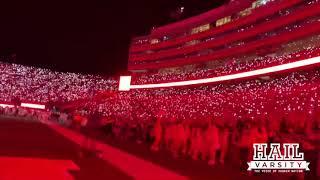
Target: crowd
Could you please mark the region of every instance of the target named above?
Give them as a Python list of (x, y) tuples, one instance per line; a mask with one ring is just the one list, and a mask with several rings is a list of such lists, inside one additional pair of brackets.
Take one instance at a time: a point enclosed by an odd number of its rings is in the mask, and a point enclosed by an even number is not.
[[(90, 101), (83, 107), (89, 114), (95, 112), (110, 120), (104, 125), (113, 127), (111, 134), (120, 140), (130, 140), (147, 143), (153, 151), (165, 150), (170, 152), (174, 158), (190, 158), (196, 160), (200, 159), (207, 161), (209, 165), (240, 162), (245, 163), (252, 155), (252, 142), (295, 142), (300, 144), (305, 152), (312, 157), (313, 168), (320, 167), (318, 154), (320, 135), (320, 71), (317, 67), (313, 69), (301, 71), (244, 81), (195, 87), (191, 87), (136, 90), (115, 93), (98, 101)], [(211, 71), (216, 76), (255, 69), (276, 65), (312, 57), (319, 56), (319, 47), (316, 43), (320, 36), (315, 36), (311, 38), (287, 44), (280, 52), (270, 55), (236, 63), (231, 63)], [(197, 72), (190, 73), (194, 77), (204, 75)], [(179, 77), (189, 79), (190, 77), (182, 73)], [(155, 81), (161, 77), (155, 77), (150, 80)], [(174, 72), (170, 78), (175, 77)]]
[(150, 122), (157, 116), (158, 112), (164, 111), (167, 120), (177, 119), (182, 121), (186, 120), (200, 123), (208, 117), (219, 117), (225, 119), (226, 114), (231, 123), (236, 121), (231, 119), (251, 118), (250, 119), (258, 117), (259, 119), (279, 113), (285, 115), (292, 112), (302, 114), (305, 116), (314, 115), (319, 101), (319, 70), (303, 72), (295, 72), (283, 77), (271, 77), (268, 79), (259, 79), (236, 83), (223, 84), (206, 86), (195, 88), (176, 88), (144, 90), (132, 90), (129, 92), (120, 92), (108, 97), (104, 100), (92, 102), (88, 102), (84, 108), (89, 111), (96, 111), (103, 114), (104, 116), (113, 118), (123, 122), (127, 121), (129, 124), (139, 123), (142, 121)]
[(240, 164), (241, 168), (247, 168), (246, 163), (252, 156), (252, 142), (264, 143), (277, 142), (282, 143), (291, 142), (300, 143), (308, 159), (312, 161), (311, 168), (315, 169), (320, 167), (318, 154), (320, 145), (320, 69), (290, 73), (283, 76), (277, 76), (266, 79), (258, 79), (241, 82), (235, 82), (224, 84), (187, 88), (175, 88), (144, 90), (132, 90), (128, 92), (120, 92), (101, 101), (88, 103), (85, 109), (99, 112), (112, 121), (112, 134), (119, 140), (127, 140), (150, 144), (151, 151), (169, 151), (174, 158), (187, 158), (206, 161), (210, 166), (227, 163)]
[[(91, 122), (93, 114), (97, 114), (101, 124), (109, 129), (111, 134), (118, 140), (129, 140), (149, 144), (152, 151), (169, 151), (174, 158), (187, 158), (205, 161), (211, 166), (218, 164), (230, 164), (237, 165), (241, 168), (247, 168), (246, 163), (252, 156), (252, 142), (291, 142), (300, 143), (307, 157), (311, 162), (311, 169), (319, 168), (319, 158), (317, 153), (319, 152), (320, 108), (320, 70), (316, 68), (308, 71), (300, 71), (281, 76), (275, 76), (268, 79), (258, 79), (239, 82), (188, 88), (170, 88), (151, 90), (136, 90), (114, 93), (101, 99), (95, 99), (87, 102), (85, 106), (80, 108), (82, 117), (87, 117)], [(77, 113), (54, 112), (38, 111), (16, 107), (14, 108), (0, 108), (0, 114), (4, 115), (42, 119), (53, 119), (67, 126), (71, 124)], [(320, 173), (314, 171), (311, 173)]]
[(38, 120), (47, 120), (50, 116), (51, 113), (48, 111), (32, 109), (17, 106), (9, 107), (4, 107), (0, 106), (0, 117), (3, 118), (17, 118), (27, 120), (37, 121)]
[(116, 80), (93, 75), (85, 75), (74, 73), (67, 73), (57, 72), (46, 69), (31, 67), (15, 64), (2, 63), (0, 58), (0, 101), (5, 102), (12, 102), (21, 101), (42, 103), (55, 102), (67, 102), (89, 97), (95, 95), (101, 91), (112, 90), (116, 89), (117, 84)]
[[(252, 142), (291, 142), (300, 143), (308, 159), (312, 162), (310, 168), (319, 168), (317, 155), (319, 147), (320, 113), (320, 69), (313, 70), (290, 73), (284, 76), (274, 77), (267, 79), (252, 80), (243, 82), (188, 88), (174, 88), (151, 90), (137, 90), (115, 93), (103, 99), (87, 102), (86, 107), (81, 107), (82, 116), (87, 116), (90, 122), (92, 114), (98, 113), (104, 126), (111, 126), (110, 132), (117, 140), (129, 140), (149, 144), (152, 151), (169, 151), (174, 158), (187, 158), (205, 161), (211, 166), (218, 164), (231, 163), (247, 169), (246, 163), (252, 156)], [(0, 114), (23, 117), (31, 116), (46, 120), (55, 116), (55, 120), (62, 124), (70, 124), (74, 115), (61, 112), (38, 111), (16, 107), (14, 108), (0, 108)], [(315, 170), (311, 173), (320, 173)]]
[[(320, 69), (316, 67), (312, 69), (287, 73), (283, 75), (275, 75), (243, 81), (192, 87), (148, 89), (136, 89), (126, 92), (116, 92), (117, 81), (112, 78), (108, 79), (98, 76), (56, 72), (50, 70), (5, 63), (0, 63), (0, 102), (24, 101), (41, 102), (67, 102), (82, 99), (87, 99), (81, 106), (69, 113), (52, 109), (52, 112), (31, 110), (19, 107), (7, 108), (0, 108), (0, 115), (37, 118), (45, 120), (52, 119), (56, 120), (61, 124), (70, 125), (75, 119), (92, 121), (92, 119), (99, 119), (100, 125), (111, 127), (109, 133), (119, 140), (130, 140), (149, 144), (152, 151), (168, 150), (175, 158), (190, 158), (194, 160), (202, 159), (212, 166), (229, 162), (246, 162), (252, 155), (252, 142), (291, 142), (300, 143), (304, 151), (316, 158), (311, 159), (315, 161), (320, 159), (315, 154), (319, 152), (320, 134)], [(318, 56), (320, 55), (319, 42), (320, 36), (317, 35), (306, 39), (292, 42), (283, 46), (277, 51), (262, 57), (257, 55), (227, 60), (228, 64), (219, 65), (213, 69), (199, 69), (195, 71), (191, 71), (162, 74), (143, 74), (133, 78), (134, 84), (139, 84), (197, 79), (198, 78), (219, 76), (257, 69), (286, 63)], [(98, 92), (109, 91), (114, 92), (97, 97)], [(318, 163), (313, 161), (312, 166), (320, 167)]]

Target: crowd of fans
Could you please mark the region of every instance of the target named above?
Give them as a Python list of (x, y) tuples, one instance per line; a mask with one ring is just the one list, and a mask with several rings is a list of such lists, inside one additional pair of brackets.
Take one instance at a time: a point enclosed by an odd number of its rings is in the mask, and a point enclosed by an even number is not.
[[(171, 152), (172, 156), (176, 158), (188, 158), (207, 161), (209, 165), (242, 162), (243, 168), (248, 168), (244, 164), (252, 155), (252, 142), (291, 142), (300, 143), (307, 156), (311, 156), (313, 168), (320, 168), (319, 159), (317, 153), (319, 148), (320, 112), (320, 71), (317, 67), (313, 69), (294, 72), (283, 75), (277, 75), (239, 82), (235, 82), (197, 87), (192, 87), (136, 90), (115, 93), (98, 101), (90, 101), (82, 108), (89, 114), (95, 112), (108, 119), (106, 126), (112, 126), (111, 134), (119, 140), (129, 140), (150, 144), (151, 150), (156, 151), (162, 150)], [(319, 46), (312, 45), (320, 36), (316, 36), (305, 41), (288, 44), (282, 49), (281, 53), (277, 52), (267, 56), (228, 64), (214, 70), (205, 70), (181, 74), (175, 80), (189, 79), (203, 77), (203, 73), (213, 73), (209, 76), (217, 76), (277, 65), (303, 59), (319, 56)], [(155, 82), (163, 76), (152, 75), (151, 81), (144, 81), (141, 83)], [(178, 75), (173, 73), (165, 80), (171, 80)], [(314, 172), (320, 174), (319, 170)]]
[[(90, 122), (96, 117), (103, 126), (108, 126), (111, 134), (118, 140), (129, 140), (149, 144), (152, 151), (169, 151), (174, 158), (187, 158), (205, 161), (211, 166), (227, 163), (237, 165), (245, 171), (246, 163), (252, 156), (252, 142), (291, 142), (300, 143), (308, 159), (312, 162), (310, 168), (314, 169), (319, 168), (319, 159), (317, 155), (319, 147), (320, 111), (320, 70), (316, 68), (311, 70), (300, 71), (267, 78), (196, 87), (154, 89), (150, 90), (132, 90), (128, 92), (116, 92), (102, 98), (88, 100), (84, 107), (79, 108), (82, 117), (87, 117)], [(39, 111), (15, 107), (13, 108), (0, 108), (0, 115), (24, 117), (43, 120), (53, 119), (67, 126), (71, 124), (75, 113)], [(320, 171), (314, 170), (312, 176)]]
[[(16, 117), (37, 120), (53, 120), (70, 127), (74, 121), (82, 118), (110, 128), (108, 132), (117, 140), (127, 140), (148, 144), (152, 151), (169, 151), (174, 158), (187, 158), (206, 161), (211, 166), (218, 164), (233, 163), (237, 164), (242, 168), (247, 168), (246, 163), (252, 156), (252, 144), (274, 142), (285, 143), (290, 142), (299, 143), (311, 162), (312, 169), (319, 168), (313, 172), (320, 176), (320, 159), (319, 154), (320, 138), (320, 70), (317, 66), (312, 69), (285, 73), (287, 74), (267, 76), (249, 80), (191, 87), (147, 89), (134, 89), (127, 92), (117, 92), (117, 81), (112, 78), (106, 78), (99, 76), (57, 72), (50, 70), (2, 62), (6, 57), (0, 57), (0, 102), (18, 102), (59, 103), (69, 102), (85, 99), (84, 103), (75, 104), (71, 109), (60, 111), (54, 108), (50, 110), (41, 111), (17, 107), (0, 107), (0, 117)], [(133, 76), (133, 84), (141, 84), (170, 82), (222, 76), (274, 66), (314, 57), (320, 56), (320, 34), (308, 38), (283, 45), (275, 51), (262, 56), (255, 54), (231, 58), (212, 68), (203, 68), (164, 73), (142, 73)], [(107, 91), (112, 93), (96, 96)]]
[(231, 117), (240, 119), (244, 117), (252, 118), (256, 116), (262, 117), (276, 113), (281, 110), (286, 111), (303, 111), (302, 114), (307, 115), (315, 110), (318, 100), (319, 70), (302, 72), (295, 72), (283, 77), (271, 77), (264, 79), (259, 79), (230, 84), (223, 84), (207, 86), (203, 86), (198, 88), (177, 88), (143, 90), (132, 90), (129, 92), (121, 92), (105, 98), (104, 100), (87, 102), (85, 109), (92, 112), (97, 111), (103, 114), (103, 116), (111, 117), (120, 121), (126, 121), (133, 123), (142, 121), (151, 122), (150, 119), (155, 118), (159, 112), (165, 111), (168, 120), (174, 118), (180, 120), (193, 120), (196, 122), (200, 122), (208, 116), (221, 117), (226, 114)]
[(52, 70), (38, 68), (15, 64), (3, 63), (0, 58), (0, 102), (12, 102), (21, 101), (42, 103), (55, 102), (67, 102), (89, 97), (95, 95), (101, 91), (112, 90), (116, 89), (117, 83), (115, 79), (107, 79), (100, 76), (90, 75), (85, 75), (74, 73), (66, 73), (51, 71)]
[(246, 163), (252, 156), (252, 143), (257, 142), (261, 143), (276, 142), (282, 143), (289, 142), (299, 143), (306, 155), (312, 162), (313, 173), (318, 173), (316, 167), (320, 168), (317, 154), (319, 147), (320, 131), (320, 69), (296, 72), (281, 76), (269, 77), (269, 79), (261, 79), (191, 88), (176, 88), (144, 90), (134, 90), (118, 93), (98, 102), (88, 102), (84, 108), (88, 111), (98, 111), (110, 120), (104, 125), (112, 127), (112, 135), (119, 140), (128, 140), (149, 144), (152, 151), (169, 151), (174, 158), (187, 158), (206, 161), (212, 166), (226, 163), (241, 164), (241, 168), (247, 168)]
[(47, 120), (49, 117), (51, 113), (48, 111), (33, 109), (16, 106), (8, 107), (4, 107), (0, 106), (0, 117), (3, 118), (17, 118), (26, 120), (30, 121)]
[[(86, 98), (85, 103), (69, 114), (65, 112), (60, 112), (53, 109), (53, 112), (31, 110), (17, 107), (11, 108), (0, 108), (0, 115), (25, 117), (30, 116), (46, 120), (52, 116), (63, 124), (70, 124), (75, 114), (81, 112), (81, 117), (87, 116), (89, 120), (99, 119), (102, 126), (111, 126), (110, 133), (118, 139), (134, 140), (140, 143), (149, 143), (152, 151), (166, 150), (172, 153), (172, 157), (189, 157), (195, 160), (201, 159), (207, 161), (209, 165), (222, 164), (226, 162), (239, 162), (239, 157), (246, 161), (246, 157), (252, 157), (252, 142), (291, 142), (300, 143), (304, 151), (310, 154), (317, 153), (319, 149), (320, 111), (320, 70), (316, 66), (312, 69), (287, 73), (283, 75), (274, 75), (250, 80), (207, 85), (194, 87), (147, 89), (137, 89), (126, 92), (119, 92), (115, 90), (117, 83), (114, 79), (105, 79), (99, 76), (55, 72), (50, 70), (5, 63), (0, 63), (0, 101), (7, 102), (18, 101), (49, 102), (67, 102)], [(264, 57), (242, 58), (245, 60), (234, 59), (212, 70), (199, 70), (190, 72), (163, 74), (145, 74), (140, 76), (134, 83), (152, 83), (166, 81), (188, 80), (205, 77), (213, 77), (267, 67), (318, 56), (320, 55), (320, 50), (318, 44), (319, 34), (303, 41), (298, 41), (288, 44), (280, 50)], [(110, 91), (114, 92), (95, 98), (100, 91)], [(312, 166), (320, 167), (315, 161)], [(311, 159), (319, 161), (319, 157)], [(238, 153), (238, 157), (232, 156)]]
[(260, 143), (277, 142), (281, 143), (290, 142), (299, 143), (306, 155), (312, 162), (313, 173), (318, 173), (316, 167), (320, 168), (318, 154), (320, 134), (320, 69), (313, 70), (290, 73), (286, 75), (240, 82), (189, 88), (175, 88), (144, 90), (134, 90), (114, 94), (101, 101), (89, 102), (83, 109), (94, 112), (98, 111), (110, 121), (104, 125), (112, 127), (112, 135), (119, 140), (126, 140), (149, 144), (152, 151), (169, 151), (174, 158), (187, 158), (206, 161), (212, 166), (226, 163), (241, 164), (241, 168), (247, 168), (246, 163), (252, 156), (252, 142)]

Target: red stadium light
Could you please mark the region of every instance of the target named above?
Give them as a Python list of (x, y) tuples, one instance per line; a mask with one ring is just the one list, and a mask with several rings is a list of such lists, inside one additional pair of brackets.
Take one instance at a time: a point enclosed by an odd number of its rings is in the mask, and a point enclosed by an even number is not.
[(45, 109), (45, 105), (37, 104), (23, 103), (21, 103), (21, 107), (31, 108), (36, 109), (43, 109), (44, 110)]
[(294, 62), (275, 66), (256, 70), (250, 71), (234, 74), (222, 76), (210, 78), (200, 79), (194, 80), (182, 81), (166, 83), (152, 84), (130, 85), (130, 89), (144, 89), (157, 88), (174, 87), (192, 85), (201, 84), (205, 84), (217, 82), (221, 82), (225, 81), (232, 80), (257, 76), (264, 75), (272, 73), (280, 72), (308, 66), (318, 64), (320, 63), (320, 56), (312, 58), (311, 58)]

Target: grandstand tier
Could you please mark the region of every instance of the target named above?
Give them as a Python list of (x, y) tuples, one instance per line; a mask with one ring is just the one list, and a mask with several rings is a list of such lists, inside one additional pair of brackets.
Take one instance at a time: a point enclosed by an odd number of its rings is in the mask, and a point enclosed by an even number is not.
[[(256, 9), (257, 13), (250, 13), (243, 17), (239, 17), (233, 21), (230, 21), (221, 26), (211, 27), (202, 31), (197, 31), (190, 35), (176, 39), (167, 38), (163, 41), (156, 41), (150, 40), (149, 45), (145, 44), (140, 47), (133, 43), (129, 54), (128, 69), (132, 71), (151, 70), (156, 70), (171, 67), (177, 67), (190, 64), (201, 63), (212, 61), (216, 59), (240, 55), (254, 51), (258, 49), (262, 50), (271, 46), (275, 47), (289, 42), (319, 33), (318, 17), (320, 8), (318, 0), (311, 0), (309, 1), (280, 1), (270, 2), (255, 8), (263, 8), (267, 9), (265, 16), (260, 13), (257, 17), (256, 15), (261, 9)], [(255, 6), (256, 1), (251, 6)]]

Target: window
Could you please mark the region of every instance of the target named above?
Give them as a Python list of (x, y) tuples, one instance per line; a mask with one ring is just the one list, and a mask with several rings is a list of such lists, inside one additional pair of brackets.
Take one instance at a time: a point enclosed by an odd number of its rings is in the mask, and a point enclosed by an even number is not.
[(250, 15), (251, 13), (252, 8), (250, 8), (252, 7), (248, 8), (244, 10), (239, 12), (239, 16), (242, 17)]
[(231, 20), (231, 16), (227, 16), (227, 17), (222, 18), (216, 21), (216, 26), (220, 26), (230, 22)]
[(191, 34), (195, 34), (201, 32), (206, 31), (210, 29), (210, 24), (204, 24), (206, 25), (202, 25), (198, 27), (194, 28), (191, 30)]
[(258, 0), (252, 3), (252, 8), (256, 8), (263, 5), (267, 4), (270, 0)]
[(158, 39), (151, 39), (150, 43), (152, 44), (156, 44), (160, 42), (160, 40)]

